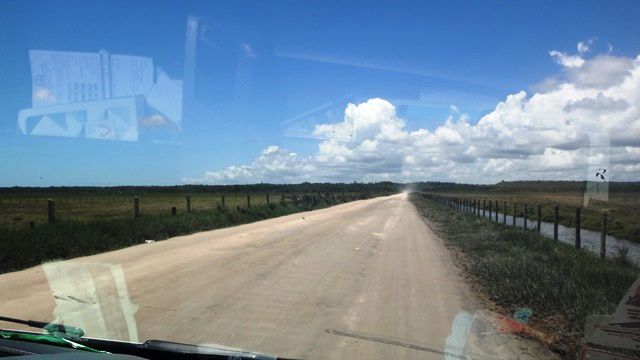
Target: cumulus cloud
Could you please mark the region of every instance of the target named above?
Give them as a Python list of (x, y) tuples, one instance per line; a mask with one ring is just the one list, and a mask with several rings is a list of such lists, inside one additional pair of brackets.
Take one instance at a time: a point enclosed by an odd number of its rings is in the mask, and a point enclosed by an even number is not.
[(579, 110), (589, 111), (608, 112), (625, 111), (630, 105), (623, 99), (615, 99), (605, 96), (600, 91), (595, 98), (586, 98), (576, 101), (570, 101), (565, 105), (564, 110), (568, 112)]
[(260, 156), (249, 165), (235, 166), (231, 166), (225, 169), (218, 171), (206, 171), (201, 179), (183, 179), (187, 182), (222, 183), (222, 184), (233, 183), (253, 183), (257, 182), (286, 183), (298, 182), (308, 180), (312, 178), (316, 168), (308, 159), (297, 154), (272, 145), (263, 150)]
[(621, 83), (628, 76), (630, 71), (634, 65), (634, 60), (626, 57), (618, 57), (610, 55), (600, 55), (585, 62), (578, 68), (572, 68), (568, 70), (568, 76), (571, 82), (577, 86), (586, 87), (606, 88)]
[(319, 141), (317, 152), (302, 156), (276, 146), (269, 146), (250, 164), (205, 173), (198, 181), (220, 183), (326, 181), (373, 181), (384, 180), (405, 181), (428, 180), (487, 183), (503, 180), (530, 179), (584, 180), (591, 162), (609, 158), (612, 180), (640, 180), (640, 57), (633, 59), (602, 54), (588, 59), (582, 56), (590, 50), (591, 42), (578, 45), (579, 56), (551, 51), (550, 55), (564, 67), (564, 76), (556, 78), (554, 87), (530, 94), (524, 91), (513, 93), (497, 104), (494, 109), (474, 124), (458, 109), (452, 106), (450, 116), (436, 129), (409, 129), (406, 120), (397, 115), (395, 106), (387, 100), (376, 98), (357, 104), (347, 104), (342, 121), (316, 125), (312, 133)]

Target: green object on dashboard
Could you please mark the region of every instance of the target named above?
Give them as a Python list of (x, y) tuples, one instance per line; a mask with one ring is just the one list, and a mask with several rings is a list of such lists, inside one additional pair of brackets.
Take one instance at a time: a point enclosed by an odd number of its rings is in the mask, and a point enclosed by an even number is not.
[(4, 330), (0, 330), (0, 338), (12, 340), (27, 341), (56, 346), (71, 348), (85, 351), (103, 353), (109, 353), (104, 351), (94, 349), (78, 343), (63, 337), (60, 337), (53, 334), (34, 334), (10, 331)]

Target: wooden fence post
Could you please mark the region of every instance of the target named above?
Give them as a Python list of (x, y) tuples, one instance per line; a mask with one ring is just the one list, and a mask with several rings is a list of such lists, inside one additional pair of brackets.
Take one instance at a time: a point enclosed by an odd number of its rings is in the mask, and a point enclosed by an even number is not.
[(171, 209), (171, 214), (172, 216), (176, 216), (177, 210), (175, 206), (174, 205)]
[(138, 218), (139, 216), (139, 197), (135, 196), (133, 200), (134, 200), (134, 218)]
[(512, 225), (513, 226), (515, 227), (516, 225), (516, 217), (517, 209), (517, 205), (514, 201), (513, 208)]
[(496, 199), (495, 203), (496, 207), (495, 214), (495, 220), (497, 224), (499, 221), (499, 217), (498, 219), (499, 213), (499, 203)]
[(190, 196), (186, 196), (186, 204), (187, 212), (190, 212), (191, 210), (191, 198)]
[(492, 218), (492, 202), (493, 201), (489, 200), (489, 206), (488, 211), (489, 219), (491, 222)]
[(247, 194), (247, 208), (250, 208), (251, 206), (251, 201), (250, 196), (251, 195)]
[(526, 202), (524, 205), (524, 229), (526, 230), (528, 226), (528, 205)]
[(602, 228), (600, 246), (600, 257), (605, 260), (606, 254), (606, 242), (607, 222), (607, 212), (602, 213)]
[(493, 221), (493, 219), (495, 215), (498, 211), (498, 204), (496, 201), (495, 205), (496, 205), (494, 210), (493, 208), (493, 212), (489, 212), (489, 220), (492, 221)]
[(580, 225), (581, 227), (580, 220), (580, 212), (581, 212), (580, 208), (576, 208), (575, 223), (575, 248), (580, 249), (581, 247), (581, 242)]
[(53, 200), (52, 199), (48, 199), (48, 223), (51, 224), (55, 223), (55, 204)]
[(222, 208), (225, 208), (226, 204), (225, 206), (225, 195), (221, 195), (221, 204)]
[(503, 224), (506, 225), (507, 206), (506, 200), (503, 204), (503, 210), (504, 208), (503, 217)]
[(553, 238), (556, 242), (558, 239), (558, 234), (559, 214), (559, 205), (555, 205), (554, 208), (554, 221)]
[(483, 198), (482, 205), (482, 215), (483, 219), (485, 217), (486, 209), (486, 203), (484, 199)]
[(270, 199), (269, 194), (266, 194), (266, 202), (268, 206), (270, 203)]
[(541, 205), (538, 205), (537, 208), (537, 233), (540, 233), (541, 231), (541, 219), (542, 215), (541, 210)]
[(284, 194), (283, 193), (281, 196), (281, 202), (283, 202), (284, 204), (285, 198)]

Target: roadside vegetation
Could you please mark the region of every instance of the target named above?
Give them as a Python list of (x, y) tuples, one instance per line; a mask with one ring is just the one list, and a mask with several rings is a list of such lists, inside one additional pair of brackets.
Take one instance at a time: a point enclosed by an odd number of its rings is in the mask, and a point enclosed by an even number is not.
[(519, 308), (529, 308), (533, 310), (532, 325), (552, 334), (558, 339), (552, 346), (568, 358), (574, 358), (578, 342), (582, 338), (585, 320), (589, 315), (612, 314), (628, 289), (640, 274), (640, 270), (632, 265), (622, 252), (615, 260), (602, 260), (586, 251), (577, 250), (573, 247), (541, 236), (534, 232), (498, 224), (471, 214), (458, 212), (419, 193), (412, 193), (411, 199), (423, 216), (440, 232), (446, 243), (458, 255), (459, 264), (471, 278), (474, 286), (483, 291), (496, 311), (512, 314)]
[(139, 197), (140, 214), (148, 215), (166, 215), (171, 213), (171, 208), (175, 206), (178, 213), (187, 211), (187, 197), (190, 197), (190, 206), (192, 210), (210, 210), (222, 206), (223, 196), (226, 208), (248, 207), (247, 198), (248, 195), (252, 206), (266, 205), (268, 195), (271, 202), (281, 202), (283, 195), (286, 201), (292, 201), (292, 196), (327, 196), (348, 198), (398, 192), (398, 185), (386, 182), (368, 184), (361, 183), (339, 184), (306, 183), (285, 185), (269, 184), (235, 185), (194, 185), (172, 186), (129, 186), (107, 187), (45, 187), (41, 188), (25, 187), (0, 188), (0, 230), (27, 228), (32, 221), (37, 225), (47, 223), (47, 200), (52, 199), (55, 203), (55, 218), (64, 221), (84, 221), (118, 219), (125, 219), (133, 217), (134, 197)]
[(607, 211), (609, 219), (607, 234), (620, 238), (640, 243), (640, 222), (637, 217), (640, 212), (640, 183), (609, 183), (609, 201), (591, 200), (586, 207), (583, 202), (586, 189), (586, 182), (568, 181), (517, 181), (515, 182), (502, 182), (491, 185), (475, 185), (444, 183), (419, 183), (414, 186), (415, 191), (427, 192), (444, 196), (469, 198), (477, 200), (498, 201), (502, 212), (503, 202), (507, 202), (507, 214), (512, 215), (514, 202), (517, 206), (517, 216), (522, 217), (525, 203), (529, 205), (530, 212), (528, 216), (532, 221), (537, 219), (535, 208), (538, 204), (542, 206), (542, 221), (554, 222), (553, 205), (559, 205), (560, 224), (567, 226), (574, 226), (576, 208), (581, 207), (581, 228), (598, 231), (601, 229), (602, 213)]
[(266, 204), (266, 194), (270, 195), (272, 200), (279, 200), (280, 196), (329, 194), (350, 196), (354, 195), (398, 192), (407, 189), (454, 197), (463, 197), (481, 200), (499, 201), (501, 209), (504, 201), (508, 203), (507, 213), (511, 216), (514, 202), (518, 204), (516, 215), (522, 216), (525, 202), (530, 206), (529, 219), (536, 221), (535, 207), (542, 204), (542, 220), (553, 222), (553, 205), (559, 205), (561, 225), (573, 226), (575, 219), (575, 207), (582, 207), (581, 228), (600, 231), (602, 213), (606, 211), (609, 216), (608, 235), (640, 243), (640, 221), (636, 220), (640, 212), (640, 182), (629, 183), (613, 182), (609, 184), (609, 201), (591, 201), (587, 207), (582, 205), (587, 182), (565, 181), (518, 181), (499, 183), (491, 185), (477, 185), (431, 182), (400, 184), (390, 182), (335, 184), (306, 183), (286, 185), (271, 184), (229, 185), (142, 186), (98, 187), (0, 188), (0, 229), (28, 227), (31, 220), (37, 224), (47, 222), (47, 199), (55, 199), (56, 217), (67, 220), (99, 220), (125, 218), (132, 216), (133, 196), (140, 197), (141, 212), (148, 214), (167, 214), (174, 205), (179, 212), (186, 209), (186, 196), (191, 196), (191, 208), (195, 210), (209, 210), (219, 205), (223, 195), (228, 207), (246, 206), (246, 195), (250, 195), (253, 206)]
[[(33, 226), (6, 227), (0, 231), (0, 273), (15, 271), (34, 266), (49, 260), (66, 259), (94, 254), (140, 244), (148, 240), (157, 241), (180, 235), (237, 225), (330, 206), (355, 200), (390, 194), (396, 191), (383, 188), (372, 188), (359, 192), (320, 193), (315, 189), (314, 195), (288, 193), (287, 186), (279, 186), (287, 195), (272, 195), (267, 205), (266, 194), (255, 195), (251, 205), (237, 201), (227, 201), (247, 196), (229, 193), (225, 197), (225, 207), (221, 203), (207, 202), (207, 208), (195, 206), (188, 212), (182, 207), (173, 216), (168, 203), (154, 211), (144, 207), (142, 196), (140, 216), (136, 218), (132, 217), (131, 203), (126, 215), (114, 217), (100, 217), (108, 208), (96, 206), (90, 208), (91, 213), (84, 216), (68, 217), (61, 216), (52, 224), (48, 224), (45, 220)], [(180, 200), (184, 201), (184, 197), (178, 193)], [(75, 196), (70, 191), (69, 196)], [(258, 197), (264, 201), (258, 202)], [(86, 200), (89, 195), (84, 195)]]

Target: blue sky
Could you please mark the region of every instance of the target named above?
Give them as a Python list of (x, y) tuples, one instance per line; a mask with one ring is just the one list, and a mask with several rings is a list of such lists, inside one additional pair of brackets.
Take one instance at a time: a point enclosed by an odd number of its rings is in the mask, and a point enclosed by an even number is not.
[[(438, 179), (474, 182), (484, 181), (461, 174), (456, 178), (443, 177), (440, 171), (422, 164), (418, 173), (410, 169), (416, 157), (405, 152), (393, 158), (374, 158), (381, 168), (359, 167), (362, 157), (344, 156), (330, 160), (345, 165), (315, 163), (293, 176), (255, 171), (270, 145), (303, 159), (293, 165), (276, 159), (276, 165), (293, 167), (318, 160), (324, 140), (316, 126), (341, 123), (348, 103), (360, 104), (377, 97), (391, 103), (406, 133), (422, 129), (434, 133), (448, 118), (474, 125), (510, 95), (524, 89), (530, 95), (540, 90), (542, 80), (570, 75), (572, 70), (550, 57), (550, 50), (576, 55), (578, 42), (589, 42), (589, 52), (577, 54), (588, 60), (603, 54), (620, 59), (634, 59), (640, 51), (640, 3), (633, 1), (545, 1), (521, 2), (493, 1), (338, 2), (316, 1), (269, 2), (217, 1), (1, 1), (0, 6), (0, 186), (175, 184), (187, 182), (231, 182), (319, 180), (340, 181), (391, 179), (395, 180)], [(216, 89), (203, 85), (201, 103), (209, 112), (185, 109), (182, 132), (167, 143), (152, 142), (154, 134), (135, 142), (21, 135), (16, 122), (18, 110), (31, 107), (31, 78), (28, 50), (97, 52), (103, 48), (112, 54), (147, 56), (173, 79), (184, 78), (186, 23), (190, 16), (205, 18), (220, 29), (216, 36), (229, 38), (234, 45), (247, 44), (251, 50), (251, 71), (244, 75), (246, 100), (233, 105), (233, 75)], [(219, 176), (218, 170), (246, 167), (245, 178)], [(197, 80), (208, 82), (207, 64), (196, 75)], [(486, 163), (480, 169), (503, 160), (485, 155)], [(530, 172), (525, 177), (550, 178), (549, 174)], [(545, 146), (539, 152), (546, 155), (561, 147)], [(473, 155), (470, 143), (459, 150)], [(635, 179), (635, 170), (619, 178)], [(637, 165), (627, 158), (625, 167)], [(575, 178), (580, 171), (565, 174)]]

